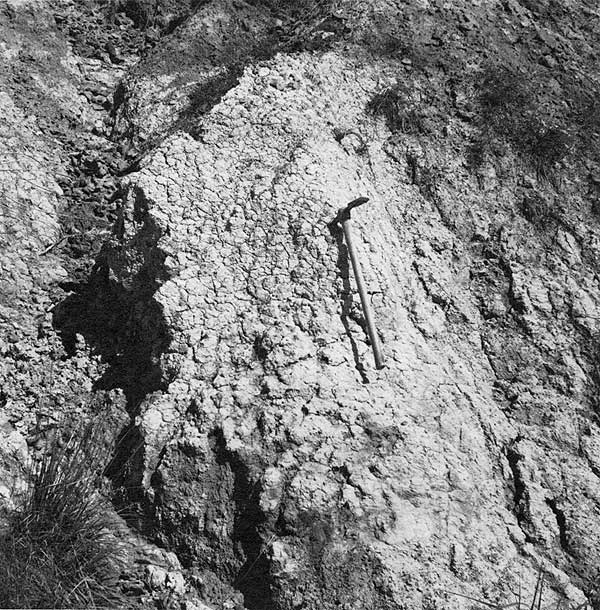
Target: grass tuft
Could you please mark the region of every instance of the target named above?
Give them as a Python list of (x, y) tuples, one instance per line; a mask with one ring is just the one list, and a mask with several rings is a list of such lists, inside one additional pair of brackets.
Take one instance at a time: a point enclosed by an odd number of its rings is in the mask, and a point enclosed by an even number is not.
[(102, 475), (105, 447), (101, 435), (101, 427), (89, 425), (81, 436), (72, 435), (66, 442), (54, 441), (32, 473), (29, 488), (21, 507), (11, 518), (8, 529), (0, 537), (0, 608), (48, 608), (67, 607), (76, 608), (127, 607), (127, 600), (119, 593), (118, 579), (125, 565), (125, 550), (115, 533), (118, 523), (96, 490), (97, 478)]
[(422, 112), (418, 105), (413, 102), (408, 88), (399, 84), (388, 87), (377, 93), (370, 99), (367, 105), (367, 111), (374, 116), (381, 116), (385, 118), (389, 130), (393, 133), (419, 134), (425, 131)]

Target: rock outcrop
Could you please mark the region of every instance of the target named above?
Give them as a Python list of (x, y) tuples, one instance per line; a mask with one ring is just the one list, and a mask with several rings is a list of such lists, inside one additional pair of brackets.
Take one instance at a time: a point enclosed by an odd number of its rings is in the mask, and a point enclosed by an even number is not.
[[(179, 133), (167, 138), (132, 179), (120, 237), (105, 259), (116, 280), (131, 285), (151, 268), (165, 276), (154, 296), (173, 338), (159, 356), (165, 387), (140, 403), (137, 432), (145, 444), (143, 470), (137, 472), (155, 535), (195, 568), (207, 569), (243, 592), (247, 607), (458, 607), (462, 602), (447, 591), (505, 596), (520, 583), (532, 590), (538, 568), (550, 571), (557, 592), (578, 601), (582, 591), (593, 596), (597, 550), (592, 524), (598, 519), (598, 485), (594, 471), (594, 350), (596, 225), (584, 222), (586, 207), (576, 184), (560, 222), (537, 228), (519, 213), (524, 198), (553, 196), (553, 188), (522, 171), (503, 182), (489, 166), (472, 173), (459, 137), (468, 125), (449, 112), (441, 140), (409, 134), (391, 136), (384, 123), (368, 114), (369, 104), (384, 85), (413, 79), (401, 59), (380, 58), (349, 41), (338, 50), (281, 55), (245, 68), (242, 76), (192, 131), (194, 138)], [(376, 372), (339, 228), (331, 224), (338, 208), (360, 194), (372, 201), (356, 214), (362, 258), (389, 366)], [(430, 66), (433, 83), (443, 71)]]
[[(218, 0), (203, 3), (152, 50), (119, 86), (113, 134), (141, 153), (122, 183), (123, 203), (113, 234), (98, 257), (91, 279), (58, 308), (54, 325), (97, 355), (101, 369), (87, 371), (97, 388), (123, 390), (132, 422), (123, 429), (111, 475), (132, 529), (177, 557), (146, 570), (150, 589), (165, 590), (184, 607), (271, 609), (469, 608), (475, 599), (508, 604), (518, 591), (531, 600), (541, 571), (547, 576), (546, 603), (600, 604), (596, 586), (600, 567), (600, 429), (597, 419), (598, 266), (600, 229), (593, 205), (597, 192), (597, 127), (577, 114), (586, 100), (571, 70), (577, 55), (590, 76), (595, 52), (578, 32), (597, 37), (597, 15), (582, 2), (565, 3), (560, 13), (543, 3), (339, 2), (334, 5), (303, 3), (307, 18), (268, 2), (240, 3)], [(342, 233), (334, 221), (339, 208), (360, 195), (371, 200), (353, 214), (357, 243), (388, 366), (376, 370)], [(498, 99), (489, 84), (492, 72), (517, 94)], [(513, 65), (531, 69), (529, 82)]]

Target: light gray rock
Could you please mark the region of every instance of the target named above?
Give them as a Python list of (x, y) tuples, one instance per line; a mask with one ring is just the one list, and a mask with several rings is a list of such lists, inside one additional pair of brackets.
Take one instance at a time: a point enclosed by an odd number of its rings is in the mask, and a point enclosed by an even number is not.
[[(508, 279), (497, 284), (504, 293), (479, 298), (472, 291), (468, 271), (477, 265), (477, 250), (469, 245), (470, 234), (452, 233), (438, 213), (384, 157), (385, 130), (365, 114), (377, 66), (360, 58), (330, 54), (277, 57), (261, 67), (248, 66), (238, 83), (206, 117), (201, 141), (180, 133), (166, 140), (133, 178), (122, 238), (112, 250), (126, 255), (107, 259), (113, 275), (131, 286), (144, 268), (163, 278), (154, 295), (172, 338), (159, 360), (171, 377), (167, 387), (141, 404), (138, 426), (147, 448), (142, 482), (163, 536), (220, 575), (235, 564), (247, 605), (259, 598), (280, 608), (315, 607), (458, 608), (469, 604), (444, 592), (451, 590), (478, 597), (491, 587), (500, 597), (519, 582), (531, 591), (540, 563), (554, 574), (556, 594), (583, 599), (561, 543), (596, 518), (595, 498), (582, 515), (552, 470), (562, 470), (574, 486), (584, 483), (588, 497), (599, 498), (600, 488), (574, 446), (578, 432), (557, 434), (543, 422), (551, 416), (560, 430), (572, 430), (580, 393), (561, 394), (543, 367), (540, 349), (576, 350), (573, 339), (554, 320), (558, 292), (565, 290), (558, 273), (535, 265), (528, 249), (543, 247), (509, 230), (506, 240)], [(354, 214), (357, 243), (384, 345), (388, 367), (376, 371), (340, 235), (328, 227), (339, 207), (360, 194), (372, 199)], [(368, 162), (336, 142), (331, 126), (349, 123), (370, 139)], [(303, 73), (289, 96), (272, 87), (273, 77)], [(497, 391), (503, 380), (522, 380), (509, 408)], [(593, 297), (584, 287), (574, 319), (591, 319)], [(547, 254), (572, 267), (576, 260), (561, 247)], [(150, 226), (157, 238), (152, 249), (139, 248)], [(583, 546), (588, 566), (596, 538), (588, 538)], [(516, 335), (514, 323), (527, 327), (530, 339)], [(485, 200), (471, 200), (485, 218)], [(454, 224), (462, 222), (464, 210), (457, 209)], [(486, 231), (475, 228), (476, 239), (485, 240)], [(571, 377), (579, 365), (568, 359)], [(265, 126), (263, 116), (278, 119)]]

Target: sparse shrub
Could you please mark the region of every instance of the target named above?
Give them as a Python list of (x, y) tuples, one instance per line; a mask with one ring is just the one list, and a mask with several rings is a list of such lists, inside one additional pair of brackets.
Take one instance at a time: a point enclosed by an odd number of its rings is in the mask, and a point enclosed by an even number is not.
[(373, 36), (373, 40), (370, 45), (377, 54), (386, 57), (399, 57), (408, 56), (407, 47), (402, 38), (394, 33), (390, 33), (382, 32), (380, 35), (378, 30), (377, 32), (378, 36)]
[(271, 56), (280, 51), (290, 52), (308, 50), (325, 50), (348, 33), (345, 20), (336, 14), (337, 0), (257, 0), (257, 4), (265, 7), (271, 11), (273, 17), (281, 23), (275, 28), (277, 41)]
[(114, 21), (115, 15), (120, 12), (124, 12), (141, 31), (150, 28), (158, 28), (164, 31), (169, 32), (196, 8), (208, 0), (110, 0), (105, 4), (110, 22)]
[(159, 4), (156, 0), (127, 0), (124, 4), (124, 8), (126, 13), (134, 22), (139, 27), (145, 28), (153, 25), (157, 16)]
[(136, 27), (143, 29), (154, 26), (159, 12), (161, 3), (160, 0), (112, 0), (112, 11), (115, 12), (123, 11), (134, 23)]
[(563, 106), (568, 113), (567, 119), (569, 126), (569, 132), (577, 137), (577, 147), (573, 149), (574, 157), (582, 161), (594, 160), (597, 164), (600, 160), (600, 86), (590, 79), (581, 80), (565, 73), (561, 77), (561, 87), (564, 92)]
[(580, 91), (576, 92), (578, 99), (572, 103), (575, 107), (574, 112), (574, 118), (579, 127), (582, 131), (582, 135), (589, 137), (600, 136), (600, 91), (591, 89), (592, 96), (591, 99), (589, 93), (586, 94)]
[(396, 85), (386, 88), (374, 95), (368, 103), (367, 109), (372, 115), (384, 117), (391, 132), (415, 133), (423, 133), (425, 130), (423, 113), (418, 103), (412, 101), (411, 96), (407, 88), (397, 83)]
[(226, 93), (237, 84), (243, 68), (240, 64), (233, 64), (220, 74), (208, 79), (203, 83), (195, 85), (188, 96), (188, 101), (186, 106), (180, 113), (178, 120), (172, 128), (173, 131), (182, 129), (198, 140), (202, 131), (202, 117), (221, 100)]
[(367, 106), (368, 111), (375, 116), (380, 116), (384, 117), (390, 131), (395, 132), (401, 130), (402, 126), (402, 114), (404, 103), (403, 95), (398, 84), (384, 89), (373, 96)]
[(347, 129), (335, 127), (333, 130), (334, 137), (338, 143), (342, 143), (342, 142), (346, 136), (352, 136), (357, 140), (357, 145), (354, 149), (357, 154), (362, 156), (368, 154), (368, 148), (367, 144), (361, 135), (356, 131), (351, 129)]
[(417, 184), (419, 191), (424, 198), (433, 203), (436, 203), (439, 199), (439, 186), (442, 182), (444, 178), (444, 172), (438, 168), (425, 165), (426, 166), (420, 167), (415, 184)]
[(532, 163), (538, 175), (549, 178), (549, 171), (567, 156), (573, 144), (573, 138), (565, 129), (558, 127), (549, 127), (542, 126), (533, 133), (534, 137), (530, 143), (530, 148), (529, 152), (532, 160)]
[(539, 193), (535, 192), (526, 195), (522, 200), (520, 206), (521, 212), (526, 219), (533, 224), (541, 228), (545, 227), (554, 217), (552, 207), (546, 198)]
[(524, 73), (508, 67), (495, 65), (487, 68), (479, 87), (480, 125), (480, 133), (474, 145), (471, 159), (474, 163), (485, 158), (487, 153), (498, 146), (498, 140), (510, 145), (526, 164), (536, 171), (539, 176), (548, 178), (553, 168), (569, 154), (572, 143), (572, 138), (564, 123), (564, 117), (558, 116), (551, 105), (545, 104), (543, 91), (544, 83), (540, 76)]
[(75, 607), (96, 608), (102, 606), (125, 608), (127, 600), (119, 594), (118, 579), (125, 562), (125, 549), (114, 532), (118, 526), (96, 488), (96, 480), (102, 471), (105, 445), (98, 429), (90, 425), (80, 437), (73, 435), (64, 443), (58, 438), (52, 443), (31, 475), (30, 486), (20, 508), (10, 519), (8, 529), (0, 535), (0, 608), (42, 608)]
[(526, 80), (524, 75), (504, 66), (491, 66), (486, 69), (481, 85), (480, 100), (483, 111), (484, 117), (498, 129), (509, 129), (505, 123), (516, 115), (521, 115), (533, 109), (534, 105), (534, 92), (530, 83)]

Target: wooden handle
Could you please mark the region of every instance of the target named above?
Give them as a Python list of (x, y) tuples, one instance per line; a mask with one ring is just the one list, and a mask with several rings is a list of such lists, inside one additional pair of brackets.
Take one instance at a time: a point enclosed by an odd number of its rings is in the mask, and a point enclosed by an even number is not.
[(385, 367), (385, 362), (378, 334), (374, 322), (373, 314), (370, 302), (367, 293), (360, 263), (354, 246), (351, 229), (351, 221), (349, 217), (341, 222), (345, 237), (347, 247), (351, 261), (362, 305), (364, 315), (367, 325), (368, 332), (374, 355), (375, 365), (377, 369), (381, 369)]

